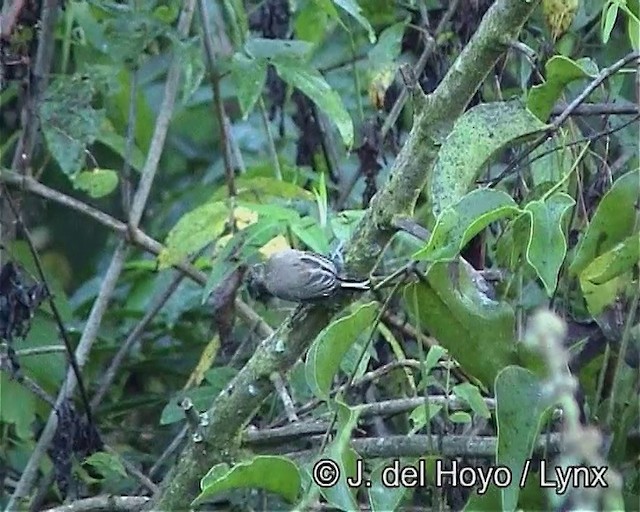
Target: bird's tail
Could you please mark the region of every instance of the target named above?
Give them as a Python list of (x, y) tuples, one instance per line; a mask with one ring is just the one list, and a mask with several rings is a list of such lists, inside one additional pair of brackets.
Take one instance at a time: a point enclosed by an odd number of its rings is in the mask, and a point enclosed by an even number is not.
[(371, 285), (370, 280), (359, 281), (340, 278), (340, 286), (345, 289), (360, 290), (366, 291), (371, 289)]

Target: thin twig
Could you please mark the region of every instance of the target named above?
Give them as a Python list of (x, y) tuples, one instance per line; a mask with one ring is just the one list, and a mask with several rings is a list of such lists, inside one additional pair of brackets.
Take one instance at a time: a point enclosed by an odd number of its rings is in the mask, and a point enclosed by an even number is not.
[(177, 273), (173, 278), (168, 287), (151, 300), (151, 303), (143, 317), (130, 333), (124, 342), (120, 346), (118, 351), (112, 359), (108, 368), (103, 375), (98, 385), (98, 388), (91, 401), (91, 406), (94, 411), (97, 408), (113, 381), (117, 372), (126, 356), (133, 345), (140, 337), (152, 320), (173, 294), (184, 278), (184, 274)]
[(515, 159), (495, 178), (489, 182), (489, 187), (494, 187), (505, 178), (515, 172), (520, 166), (531, 154), (534, 151), (553, 135), (572, 114), (575, 109), (601, 84), (607, 79), (632, 61), (640, 59), (640, 52), (635, 51), (630, 53), (609, 67), (603, 69), (592, 81), (564, 110), (551, 124), (548, 130), (534, 141), (523, 155)]
[(262, 97), (259, 97), (258, 102), (258, 107), (261, 117), (267, 140), (269, 153), (276, 178), (281, 181), (283, 179), (274, 139), (271, 130), (266, 108)]

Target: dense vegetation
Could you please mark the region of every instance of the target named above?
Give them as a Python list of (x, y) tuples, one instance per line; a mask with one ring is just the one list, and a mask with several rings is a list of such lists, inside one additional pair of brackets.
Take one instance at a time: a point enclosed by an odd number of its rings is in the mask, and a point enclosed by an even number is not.
[[(374, 510), (640, 510), (640, 255), (638, 130), (640, 78), (640, 3), (636, 0), (404, 0), (198, 0), (6, 0), (0, 22), (0, 503), (9, 510), (86, 510), (289, 509)], [(343, 276), (370, 281), (373, 289), (300, 304), (251, 296), (245, 284), (253, 266), (289, 246), (331, 257)], [(402, 467), (405, 485), (389, 486)], [(352, 487), (347, 476), (367, 479)]]

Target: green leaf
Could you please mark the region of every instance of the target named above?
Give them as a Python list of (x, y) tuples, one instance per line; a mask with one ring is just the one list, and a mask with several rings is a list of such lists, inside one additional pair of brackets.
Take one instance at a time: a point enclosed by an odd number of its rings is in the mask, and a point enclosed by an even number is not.
[(96, 198), (104, 197), (116, 189), (118, 182), (118, 175), (115, 171), (108, 169), (92, 169), (94, 170), (81, 172), (74, 176), (73, 180), (74, 188), (86, 191), (91, 197)]
[(520, 479), (528, 460), (531, 456), (545, 413), (549, 408), (543, 397), (541, 382), (536, 376), (526, 369), (515, 366), (509, 366), (499, 373), (495, 380), (496, 414), (498, 433), (498, 441), (496, 459), (496, 465), (509, 467), (513, 478), (511, 484), (502, 490), (503, 511), (514, 511), (518, 503)]
[(636, 233), (608, 251), (594, 259), (580, 274), (580, 284), (587, 306), (589, 313), (595, 317), (599, 316), (605, 309), (612, 306), (618, 301), (620, 296), (625, 295), (625, 290), (633, 281), (634, 268), (640, 259), (640, 233)]
[(427, 283), (412, 283), (405, 289), (404, 301), (414, 321), (433, 335), (465, 369), (477, 378), (489, 389), (492, 385), (495, 377), (500, 370), (515, 361), (515, 320), (513, 311), (509, 305), (493, 300), (477, 289), (470, 269), (464, 264), (454, 264), (436, 263), (427, 275)]
[[(572, 166), (575, 159), (571, 146), (568, 146), (568, 142), (565, 138), (563, 133), (546, 141), (531, 153), (530, 175), (534, 189), (540, 186), (548, 183), (557, 184), (561, 182), (568, 172), (571, 172)], [(562, 186), (561, 190), (565, 191), (568, 189), (569, 179)]]
[(250, 38), (245, 45), (245, 49), (246, 53), (255, 59), (279, 60), (288, 61), (293, 65), (303, 63), (291, 61), (304, 61), (309, 57), (313, 49), (313, 45), (305, 41), (277, 39), (257, 38)]
[(329, 487), (320, 488), (320, 492), (329, 503), (341, 510), (359, 510), (355, 498), (356, 489), (350, 487), (347, 483), (346, 478), (355, 475), (358, 456), (351, 446), (352, 433), (357, 424), (362, 408), (358, 407), (349, 407), (338, 400), (332, 403), (337, 408), (338, 418), (336, 426), (336, 437), (328, 446), (325, 454), (318, 458), (328, 458), (338, 463), (340, 474), (337, 484)]
[(578, 245), (575, 258), (568, 270), (574, 275), (578, 275), (599, 255), (607, 251), (622, 241), (633, 233), (636, 220), (635, 206), (640, 198), (640, 191), (638, 185), (640, 181), (640, 170), (634, 170), (623, 175), (614, 182), (611, 188), (604, 196), (599, 204), (588, 228)]
[(221, 235), (229, 218), (228, 207), (222, 202), (209, 202), (189, 212), (182, 217), (171, 230), (166, 238), (165, 245), (158, 257), (159, 268), (164, 269), (185, 259), (187, 255), (195, 253), (213, 241)]
[(603, 43), (606, 44), (609, 40), (612, 31), (616, 21), (618, 12), (618, 6), (617, 2), (613, 1), (607, 7), (606, 11), (603, 11), (602, 25), (602, 29), (601, 34)]
[(553, 294), (557, 285), (558, 274), (566, 255), (567, 245), (562, 224), (562, 220), (566, 212), (575, 202), (571, 197), (563, 193), (558, 193), (545, 200), (538, 200), (532, 201), (525, 206), (525, 210), (531, 217), (531, 229), (526, 254), (527, 260), (534, 269), (544, 285), (546, 291), (549, 296)]
[(127, 472), (120, 458), (114, 454), (106, 452), (96, 452), (83, 461), (91, 466), (104, 477), (106, 477), (110, 474), (114, 474), (126, 478), (127, 476)]
[(293, 64), (289, 62), (277, 60), (273, 62), (280, 77), (294, 87), (298, 88), (316, 104), (336, 125), (345, 144), (349, 149), (353, 145), (354, 133), (353, 123), (349, 114), (345, 108), (338, 93), (333, 90), (317, 70), (301, 63)]
[(261, 204), (244, 201), (238, 201), (238, 206), (242, 206), (258, 214), (259, 218), (275, 222), (294, 222), (300, 219), (300, 215), (293, 209), (283, 207), (276, 204)]
[(424, 374), (429, 374), (433, 368), (437, 365), (439, 359), (447, 355), (447, 350), (443, 347), (439, 345), (433, 345), (429, 350), (425, 359), (424, 366), (423, 370)]
[(236, 93), (244, 121), (248, 118), (248, 114), (252, 111), (254, 106), (261, 94), (264, 87), (267, 74), (267, 66), (264, 60), (252, 59), (240, 53), (236, 53), (232, 58), (231, 75), (235, 85)]
[(407, 22), (403, 21), (390, 26), (382, 31), (376, 44), (369, 52), (369, 61), (373, 68), (380, 69), (395, 61), (401, 53), (401, 44)]
[(527, 106), (531, 112), (541, 120), (546, 121), (549, 117), (555, 104), (561, 96), (567, 85), (576, 80), (584, 78), (592, 78), (596, 76), (598, 72), (596, 64), (591, 59), (585, 58), (575, 61), (565, 56), (557, 55), (549, 59), (545, 66), (545, 83), (532, 87), (528, 95), (527, 102)]
[[(293, 183), (277, 179), (273, 177), (268, 177), (258, 176), (254, 177), (240, 176), (235, 181), (237, 196), (239, 200), (253, 201), (257, 199), (273, 198), (286, 199), (294, 199), (311, 200), (313, 197), (312, 193)], [(222, 186), (213, 195), (213, 200), (223, 200), (228, 194), (228, 190), (226, 186)]]
[(203, 60), (200, 39), (196, 37), (185, 40), (179, 40), (174, 43), (176, 55), (180, 59), (183, 78), (181, 85), (181, 102), (184, 106), (200, 86), (205, 75), (205, 65)]
[(24, 386), (14, 380), (10, 379), (8, 373), (4, 371), (0, 373), (0, 419), (3, 425), (12, 426), (17, 438), (21, 440), (32, 440), (33, 433), (31, 429), (33, 423), (36, 419), (36, 400), (35, 395)]
[(291, 223), (290, 226), (293, 233), (306, 245), (315, 252), (325, 255), (329, 253), (329, 243), (326, 235), (317, 221), (312, 217), (304, 217), (297, 222)]
[[(100, 132), (97, 136), (97, 141), (103, 144), (124, 159), (127, 153), (126, 144), (127, 146), (126, 139), (116, 132), (110, 122), (106, 118), (101, 125)], [(145, 157), (137, 146), (134, 145), (131, 147), (130, 162), (132, 168), (139, 172), (144, 165)]]
[(480, 416), (486, 419), (490, 418), (491, 414), (477, 386), (467, 382), (454, 386), (452, 392), (459, 398), (467, 402), (473, 411)]
[(456, 411), (449, 415), (449, 419), (452, 423), (463, 424), (467, 424), (471, 423), (472, 419), (471, 415), (464, 411)]
[(373, 323), (377, 313), (377, 306), (374, 301), (361, 306), (353, 313), (341, 318), (327, 326), (317, 337), (308, 352), (305, 365), (305, 371), (308, 384), (315, 396), (325, 400), (329, 400), (329, 393), (333, 379), (340, 367), (341, 361), (351, 346), (362, 333), (368, 333)]
[(294, 502), (300, 490), (300, 475), (296, 466), (292, 461), (284, 457), (261, 455), (235, 465), (221, 474), (220, 468), (225, 466), (214, 466), (210, 471), (201, 481), (201, 492), (190, 505), (194, 507), (204, 502), (208, 499), (224, 491), (242, 488), (253, 488), (262, 489), (277, 494), (290, 503)]
[(332, 0), (335, 4), (345, 11), (357, 21), (367, 32), (370, 43), (375, 43), (376, 39), (375, 33), (370, 23), (362, 14), (362, 10), (357, 1), (355, 0)]
[(518, 101), (481, 104), (470, 109), (459, 118), (438, 154), (431, 182), (430, 197), (433, 207), (433, 212), (436, 217), (448, 207), (453, 205), (468, 193), (492, 156), (500, 150), (519, 139), (537, 134), (548, 128)]
[(307, 41), (311, 43), (319, 43), (324, 39), (327, 34), (327, 28), (329, 16), (325, 10), (318, 6), (317, 2), (306, 2), (297, 13), (294, 25), (295, 39)]
[[(382, 473), (387, 468), (398, 462), (396, 459), (383, 459), (376, 464), (371, 472), (370, 480), (371, 484), (367, 489), (370, 506), (372, 512), (379, 512), (400, 510), (398, 506), (410, 488), (402, 485), (394, 486), (385, 485), (382, 480)], [(401, 468), (408, 466), (416, 467), (418, 459), (401, 459), (399, 462)]]
[(605, 253), (593, 260), (581, 274), (580, 279), (597, 285), (601, 285), (634, 268), (640, 260), (640, 233), (635, 233)]
[(409, 433), (414, 434), (420, 430), (429, 422), (439, 414), (443, 407), (442, 405), (425, 404), (420, 405), (414, 409), (412, 411), (409, 416), (410, 421), (412, 425)]
[(466, 195), (456, 203), (446, 209), (439, 215), (432, 233), (426, 246), (412, 255), (415, 260), (444, 261), (453, 260), (471, 239), (491, 223), (501, 218), (516, 215), (520, 211), (514, 200), (507, 194), (501, 191), (490, 189), (477, 189)]
[(342, 242), (346, 241), (351, 235), (357, 225), (365, 214), (365, 210), (344, 210), (330, 217), (329, 223), (333, 232), (338, 240)]
[(87, 147), (95, 141), (99, 133), (104, 116), (104, 111), (94, 109), (92, 105), (94, 90), (92, 82), (88, 79), (79, 75), (58, 77), (50, 84), (43, 97), (39, 110), (41, 124), (48, 149), (64, 173), (68, 175), (73, 175), (82, 169), (84, 165)]

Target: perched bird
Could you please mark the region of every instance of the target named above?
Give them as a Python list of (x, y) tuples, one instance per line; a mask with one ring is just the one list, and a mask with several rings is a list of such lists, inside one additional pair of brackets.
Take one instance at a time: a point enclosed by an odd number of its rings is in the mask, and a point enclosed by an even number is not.
[(292, 249), (286, 249), (273, 254), (266, 262), (254, 265), (248, 272), (247, 285), (249, 293), (255, 300), (263, 300), (269, 297), (274, 297), (293, 302), (307, 302), (327, 298), (335, 295), (341, 290), (348, 290), (365, 291), (371, 289), (369, 280), (359, 281), (346, 278), (340, 275), (336, 266), (331, 260), (317, 253)]

